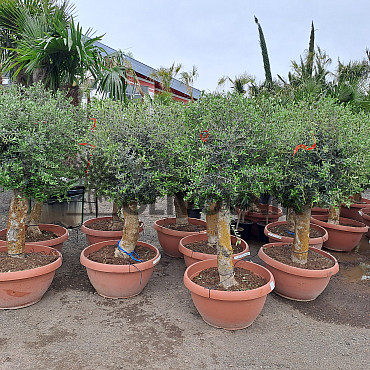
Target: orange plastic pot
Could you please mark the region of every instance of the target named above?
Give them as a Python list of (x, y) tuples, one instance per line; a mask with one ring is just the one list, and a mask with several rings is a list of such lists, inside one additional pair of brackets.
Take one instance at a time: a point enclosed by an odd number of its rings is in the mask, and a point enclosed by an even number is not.
[[(10, 272), (0, 273), (0, 309), (16, 309), (26, 307), (36, 303), (41, 299), (49, 287), (54, 277), (56, 269), (60, 267), (62, 263), (62, 254), (57, 250), (46, 246), (38, 245), (34, 243), (26, 244), (25, 249), (26, 253), (37, 252), (41, 252), (47, 254), (59, 256), (57, 260), (45, 266), (23, 271)], [(6, 252), (6, 247), (0, 247), (0, 252)]]
[[(269, 243), (276, 242), (282, 242), (286, 244), (290, 244), (293, 243), (294, 239), (293, 237), (288, 237), (276, 234), (270, 231), (272, 227), (280, 225), (285, 225), (288, 223), (285, 221), (278, 221), (269, 224), (265, 226), (264, 233), (269, 239)], [(309, 246), (314, 248), (321, 249), (324, 242), (328, 240), (328, 232), (322, 227), (318, 225), (310, 223), (310, 228), (320, 231), (323, 235), (322, 237), (312, 238), (309, 239)]]
[[(197, 241), (203, 241), (208, 239), (207, 234), (201, 234), (197, 235), (191, 235), (181, 239), (179, 245), (179, 250), (183, 255), (186, 266), (190, 266), (192, 264), (203, 260), (212, 259), (217, 259), (217, 255), (198, 252), (195, 252), (188, 248), (187, 249), (187, 245)], [(237, 260), (241, 259), (250, 255), (249, 248), (248, 244), (243, 240), (234, 236), (231, 236), (231, 241), (234, 245), (239, 239), (243, 248), (242, 252), (233, 255), (233, 259)]]
[(310, 247), (310, 250), (325, 256), (333, 260), (335, 264), (332, 268), (321, 270), (311, 270), (290, 266), (275, 260), (267, 255), (264, 251), (264, 248), (269, 248), (273, 246), (277, 247), (286, 245), (286, 243), (269, 243), (260, 248), (258, 254), (259, 258), (263, 261), (263, 265), (272, 273), (275, 279), (275, 292), (285, 298), (298, 301), (311, 301), (317, 298), (325, 289), (329, 282), (331, 276), (335, 275), (339, 270), (339, 266), (336, 259), (328, 253), (318, 249)]
[[(33, 245), (42, 245), (48, 247), (54, 248), (61, 252), (63, 244), (69, 237), (69, 233), (67, 229), (61, 226), (52, 224), (39, 224), (40, 231), (47, 231), (52, 232), (59, 237), (52, 239), (44, 241), (32, 242), (26, 244)], [(0, 230), (0, 236), (5, 236), (6, 238), (7, 229), (2, 229), (4, 230)], [(6, 242), (0, 239), (0, 247), (6, 246)]]
[(311, 216), (311, 222), (320, 226), (324, 227), (327, 231), (329, 235), (328, 241), (324, 242), (324, 247), (331, 250), (338, 251), (350, 251), (356, 247), (359, 244), (362, 237), (368, 230), (368, 227), (364, 223), (351, 219), (340, 217), (340, 223), (349, 223), (355, 226), (350, 226), (336, 225), (325, 222), (329, 218), (326, 216)]
[[(106, 230), (94, 230), (88, 226), (95, 222), (103, 220), (112, 220), (111, 216), (95, 218), (93, 218), (85, 221), (81, 226), (81, 230), (86, 236), (87, 241), (89, 245), (97, 243), (102, 241), (111, 240), (121, 239), (123, 230), (114, 231)], [(139, 232), (142, 232), (144, 224), (140, 220)]]
[[(157, 233), (159, 242), (164, 251), (167, 255), (171, 257), (182, 258), (183, 254), (179, 250), (179, 243), (181, 239), (187, 236), (192, 235), (197, 235), (206, 233), (206, 231), (196, 232), (190, 232), (173, 230), (165, 227), (166, 224), (170, 224), (176, 222), (176, 218), (166, 218), (155, 221), (153, 226)], [(206, 226), (206, 222), (202, 220), (194, 218), (188, 218), (190, 224), (195, 225), (202, 225)]]
[(145, 242), (138, 241), (137, 245), (144, 246), (156, 252), (155, 258), (147, 261), (135, 263), (130, 265), (118, 265), (106, 264), (95, 262), (87, 258), (89, 254), (98, 250), (107, 245), (116, 244), (120, 239), (112, 241), (103, 241), (90, 245), (81, 252), (80, 259), (81, 264), (86, 267), (89, 279), (98, 294), (106, 298), (128, 298), (140, 294), (148, 282), (152, 274), (154, 266), (160, 261), (160, 254), (157, 248)]
[(358, 211), (360, 215), (362, 218), (362, 222), (369, 228), (367, 233), (365, 234), (369, 239), (370, 237), (370, 206), (363, 208), (359, 211)]
[(370, 199), (362, 198), (360, 203), (355, 203), (351, 204), (349, 208), (343, 205), (341, 206), (340, 213), (341, 217), (348, 218), (356, 220), (360, 222), (364, 222), (361, 216), (358, 212), (360, 210), (365, 207), (370, 206)]
[(267, 295), (274, 289), (274, 278), (270, 272), (264, 267), (251, 262), (239, 261), (237, 266), (253, 272), (266, 279), (267, 283), (261, 287), (256, 289), (244, 291), (222, 291), (204, 288), (191, 280), (205, 269), (213, 267), (217, 267), (217, 259), (211, 259), (197, 262), (189, 266), (185, 272), (184, 277), (184, 283), (191, 293), (194, 304), (204, 321), (212, 326), (229, 330), (233, 330), (242, 329), (250, 326), (260, 313), (265, 303)]

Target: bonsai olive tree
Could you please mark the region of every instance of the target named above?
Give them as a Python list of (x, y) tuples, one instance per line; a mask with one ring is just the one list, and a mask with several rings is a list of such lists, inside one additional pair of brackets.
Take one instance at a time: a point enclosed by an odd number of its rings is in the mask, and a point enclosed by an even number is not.
[[(41, 202), (52, 196), (58, 196), (65, 193), (76, 180), (79, 170), (76, 165), (79, 148), (79, 140), (87, 126), (87, 121), (82, 111), (71, 106), (69, 101), (60, 93), (54, 95), (39, 85), (24, 88), (15, 85), (8, 87), (1, 87), (0, 92), (0, 184), (3, 188), (13, 191), (9, 214), (7, 230), (7, 246), (9, 254), (17, 256), (24, 254), (26, 218), (28, 209), (28, 198)], [(31, 220), (30, 230), (36, 229)]]
[(269, 160), (274, 167), (280, 168), (281, 178), (275, 184), (274, 194), (284, 206), (293, 208), (295, 215), (295, 221), (294, 240), (292, 248), (292, 261), (303, 265), (307, 263), (309, 244), (309, 230), (311, 207), (315, 204), (324, 204), (337, 208), (352, 194), (362, 190), (369, 170), (369, 156), (367, 148), (369, 144), (369, 138), (368, 134), (370, 126), (369, 115), (363, 113), (354, 115), (350, 110), (336, 104), (332, 100), (322, 99), (315, 102), (301, 101), (295, 104), (281, 105), (277, 103), (270, 115), (266, 115), (265, 119), (271, 122), (279, 128), (280, 133), (278, 137), (271, 135), (269, 139), (271, 149), (270, 153), (273, 160)]

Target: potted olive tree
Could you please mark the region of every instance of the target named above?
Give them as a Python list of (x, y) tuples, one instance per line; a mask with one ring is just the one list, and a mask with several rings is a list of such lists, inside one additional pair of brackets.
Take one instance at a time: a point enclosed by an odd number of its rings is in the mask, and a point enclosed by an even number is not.
[(267, 295), (273, 288), (273, 276), (263, 267), (240, 259), (234, 261), (230, 233), (230, 208), (239, 201), (243, 191), (240, 183), (244, 184), (246, 191), (251, 191), (256, 184), (252, 181), (247, 181), (255, 168), (253, 159), (263, 125), (259, 125), (261, 121), (255, 122), (248, 113), (253, 111), (254, 100), (246, 101), (241, 95), (207, 95), (187, 108), (193, 110), (192, 119), (192, 129), (204, 127), (210, 132), (207, 143), (197, 139), (198, 145), (190, 162), (195, 169), (193, 190), (202, 203), (206, 203), (208, 241), (216, 246), (217, 259), (210, 259), (194, 263), (185, 272), (184, 283), (191, 292), (194, 303), (203, 319), (211, 325), (234, 330), (249, 326), (258, 315), (264, 304)]
[(311, 207), (316, 204), (336, 205), (341, 204), (348, 195), (354, 192), (358, 185), (356, 183), (366, 166), (366, 161), (358, 141), (364, 140), (362, 125), (369, 127), (368, 116), (354, 116), (352, 112), (328, 99), (322, 99), (315, 102), (303, 100), (295, 104), (282, 105), (276, 104), (270, 115), (266, 115), (266, 119), (274, 120), (281, 134), (277, 136), (271, 135), (269, 142), (275, 143), (270, 152), (274, 159), (270, 165), (279, 167), (281, 172), (280, 181), (275, 184), (274, 194), (284, 206), (293, 208), (294, 228), (294, 239), (291, 247), (280, 243), (266, 244), (259, 252), (259, 256), (273, 273), (276, 280), (276, 293), (291, 299), (307, 301), (315, 299), (326, 287), (331, 276), (338, 272), (338, 264), (334, 257), (323, 251), (309, 247), (309, 239)]
[(158, 166), (158, 154), (163, 144), (163, 136), (151, 117), (150, 105), (140, 102), (132, 102), (126, 106), (122, 102), (109, 100), (92, 103), (89, 114), (97, 119), (96, 129), (85, 139), (90, 147), (86, 146), (87, 150), (85, 156), (86, 162), (91, 161), (88, 171), (87, 180), (89, 187), (95, 188), (98, 195), (107, 196), (122, 210), (124, 222), (121, 239), (104, 241), (92, 244), (81, 252), (81, 263), (86, 267), (91, 283), (100, 295), (110, 298), (126, 298), (140, 293), (147, 283), (152, 273), (154, 266), (158, 263), (160, 256), (158, 249), (150, 244), (138, 241), (139, 232), (138, 203), (145, 204), (153, 203), (160, 194), (161, 184)]
[[(76, 170), (75, 166), (79, 149), (79, 138), (86, 127), (83, 112), (71, 106), (68, 100), (60, 93), (53, 94), (38, 85), (26, 88), (14, 85), (0, 88), (0, 183), (2, 187), (12, 192), (7, 229), (1, 233), (5, 236), (4, 246), (0, 248), (3, 255), (0, 276), (0, 308), (15, 308), (27, 306), (40, 300), (50, 284), (56, 270), (61, 264), (61, 256), (59, 252), (47, 246), (42, 246), (38, 243), (26, 244), (26, 220), (30, 198), (42, 201), (53, 195), (64, 194), (74, 180)], [(55, 235), (54, 243), (59, 244), (68, 237), (68, 231), (62, 238)], [(7, 289), (14, 291), (12, 295), (6, 294)], [(16, 294), (19, 290), (23, 294)], [(32, 259), (37, 261), (32, 264)]]

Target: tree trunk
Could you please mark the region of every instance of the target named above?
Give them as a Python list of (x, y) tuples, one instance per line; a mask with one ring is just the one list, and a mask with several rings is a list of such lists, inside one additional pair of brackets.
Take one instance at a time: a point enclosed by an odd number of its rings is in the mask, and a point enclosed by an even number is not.
[(187, 211), (184, 199), (183, 198), (183, 194), (180, 192), (175, 194), (174, 198), (174, 202), (176, 218), (176, 225), (179, 226), (189, 225), (188, 218)]
[(330, 206), (329, 209), (328, 223), (336, 225), (339, 225), (340, 211), (340, 207), (336, 207)]
[(209, 211), (206, 215), (207, 229), (208, 244), (217, 248), (218, 244), (218, 209), (216, 203), (211, 203), (209, 206)]
[(230, 229), (230, 216), (228, 210), (222, 202), (220, 205), (220, 210), (218, 213), (218, 239), (219, 239), (217, 255), (218, 269), (220, 280), (220, 285), (226, 289), (226, 290), (232, 286), (239, 285), (235, 279), (234, 275), (233, 252), (231, 244)]
[(116, 230), (117, 229), (119, 224), (121, 223), (121, 219), (119, 217), (120, 208), (117, 206), (116, 202), (113, 202), (112, 218), (111, 222), (111, 226), (112, 230)]
[(43, 204), (43, 202), (41, 202), (35, 201), (35, 202), (32, 207), (31, 212), (29, 216), (28, 223), (28, 227), (26, 232), (26, 236), (34, 238), (42, 235), (39, 226)]
[(291, 207), (290, 206), (287, 210), (287, 214), (286, 218), (287, 224), (287, 230), (291, 232), (292, 233), (294, 233), (295, 225), (295, 212), (293, 208)]
[(25, 240), (26, 224), (26, 220), (28, 209), (28, 200), (24, 196), (19, 190), (13, 190), (13, 192), (10, 206), (7, 227), (7, 241), (6, 243), (8, 254), (12, 256), (22, 256), (25, 251)]
[(361, 202), (362, 197), (361, 193), (356, 193), (354, 194), (353, 195), (353, 200), (356, 201)]
[(292, 261), (303, 265), (307, 263), (308, 252), (309, 248), (309, 235), (310, 227), (311, 207), (306, 205), (301, 213), (295, 213), (295, 223), (294, 238), (291, 257)]
[[(122, 238), (119, 244), (120, 248), (124, 249), (128, 253), (132, 253), (135, 249), (138, 240), (139, 234), (139, 221), (137, 205), (137, 201), (132, 201), (128, 204), (124, 204), (122, 207), (124, 219), (124, 223), (123, 232)], [(115, 257), (128, 257), (125, 253), (121, 251), (117, 247), (115, 251)]]

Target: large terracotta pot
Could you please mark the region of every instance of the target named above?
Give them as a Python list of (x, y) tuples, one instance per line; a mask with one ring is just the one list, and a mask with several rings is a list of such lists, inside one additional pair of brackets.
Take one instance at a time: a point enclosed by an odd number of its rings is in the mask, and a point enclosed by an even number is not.
[(359, 211), (358, 211), (360, 215), (362, 218), (362, 222), (369, 228), (367, 234), (366, 232), (366, 236), (370, 238), (370, 206), (363, 208)]
[(92, 285), (101, 296), (108, 298), (128, 298), (139, 294), (147, 284), (152, 274), (154, 266), (160, 261), (160, 254), (157, 248), (145, 242), (138, 241), (137, 244), (154, 250), (156, 254), (154, 258), (144, 262), (140, 262), (129, 265), (118, 265), (106, 264), (95, 262), (87, 258), (88, 255), (100, 249), (106, 245), (116, 244), (119, 239), (113, 241), (109, 240), (96, 243), (89, 246), (82, 251), (80, 257), (81, 264), (86, 267), (89, 279)]
[(362, 202), (358, 203), (351, 204), (349, 208), (343, 205), (341, 206), (340, 213), (341, 217), (348, 218), (356, 220), (360, 222), (364, 222), (361, 216), (358, 212), (358, 211), (367, 206), (370, 206), (370, 199), (362, 198), (361, 197), (361, 201)]
[[(155, 221), (153, 226), (157, 233), (159, 242), (165, 253), (169, 256), (178, 258), (182, 258), (183, 254), (179, 250), (179, 243), (181, 239), (187, 236), (192, 235), (198, 235), (202, 233), (206, 233), (206, 231), (196, 232), (190, 232), (173, 230), (165, 227), (166, 224), (174, 223), (176, 220), (176, 218), (166, 218)], [(206, 222), (195, 218), (188, 218), (190, 224), (195, 225), (202, 225), (206, 226)]]
[[(253, 236), (257, 236), (258, 234), (258, 230), (257, 223), (265, 223), (266, 221), (266, 214), (263, 213), (253, 212), (246, 210), (245, 212), (244, 210), (245, 218), (246, 219), (253, 221), (251, 232)], [(276, 222), (282, 215), (283, 214), (282, 209), (269, 205), (269, 215), (268, 222)], [(260, 204), (262, 203), (258, 204), (258, 208), (262, 211), (266, 211), (268, 205), (264, 204)], [(241, 210), (237, 208), (236, 211), (239, 214)]]
[(329, 211), (329, 209), (327, 208), (314, 207), (312, 208), (311, 209), (311, 215), (328, 215)]
[[(278, 221), (269, 224), (265, 226), (264, 233), (269, 239), (269, 243), (276, 242), (282, 242), (286, 244), (293, 243), (294, 239), (293, 237), (288, 237), (276, 234), (270, 231), (272, 227), (280, 225), (285, 225), (288, 223), (285, 221)], [(309, 246), (314, 248), (321, 249), (324, 242), (328, 240), (328, 232), (322, 227), (318, 225), (314, 224), (310, 224), (310, 227), (319, 231), (324, 235), (322, 237), (312, 238), (309, 239)]]
[(327, 216), (311, 216), (311, 222), (320, 226), (324, 227), (328, 232), (329, 236), (328, 240), (324, 243), (324, 247), (331, 250), (338, 251), (350, 251), (356, 247), (359, 244), (362, 237), (368, 230), (368, 227), (364, 223), (351, 219), (340, 217), (340, 223), (349, 223), (355, 226), (350, 226), (336, 225), (326, 222), (328, 218)]
[[(195, 252), (188, 248), (187, 249), (187, 245), (194, 242), (199, 241), (207, 240), (208, 237), (207, 234), (200, 234), (196, 235), (191, 235), (181, 239), (179, 245), (179, 250), (184, 256), (186, 266), (190, 266), (192, 264), (203, 260), (212, 259), (217, 259), (217, 255), (198, 252)], [(234, 245), (239, 239), (243, 248), (242, 252), (233, 255), (233, 260), (238, 260), (250, 255), (249, 248), (248, 244), (243, 240), (234, 236), (231, 236), (231, 241)]]
[(263, 261), (263, 265), (272, 273), (275, 279), (275, 292), (285, 298), (298, 301), (311, 301), (317, 298), (324, 290), (328, 284), (331, 276), (335, 275), (339, 270), (339, 266), (335, 258), (328, 253), (318, 249), (310, 247), (310, 250), (314, 251), (331, 259), (335, 262), (334, 266), (328, 269), (320, 270), (311, 270), (290, 266), (277, 261), (270, 257), (264, 252), (264, 248), (268, 248), (272, 246), (283, 246), (287, 244), (279, 242), (280, 243), (269, 243), (260, 248), (258, 254), (259, 258)]
[[(61, 226), (52, 224), (39, 224), (40, 231), (49, 231), (59, 236), (56, 238), (44, 241), (32, 242), (26, 244), (33, 245), (41, 245), (57, 249), (58, 251), (62, 251), (63, 243), (68, 239), (69, 233), (67, 229)], [(6, 236), (7, 230), (8, 229), (0, 230), (0, 236)], [(6, 246), (6, 242), (0, 239), (0, 247)]]
[(253, 272), (264, 278), (268, 282), (263, 286), (256, 289), (244, 291), (222, 291), (204, 288), (191, 280), (205, 269), (213, 267), (217, 267), (217, 259), (211, 259), (198, 262), (189, 266), (185, 272), (184, 277), (184, 284), (190, 291), (195, 306), (205, 322), (213, 326), (230, 330), (242, 329), (250, 326), (260, 313), (264, 305), (267, 296), (274, 288), (274, 278), (268, 270), (261, 266), (251, 262), (240, 261), (237, 266)]
[[(86, 236), (87, 241), (89, 245), (97, 243), (102, 241), (109, 240), (113, 240), (120, 239), (122, 236), (123, 230), (114, 231), (104, 230), (94, 230), (88, 226), (97, 221), (104, 220), (111, 220), (112, 216), (93, 218), (85, 221), (81, 226), (81, 230)], [(139, 232), (142, 232), (144, 224), (140, 220)]]
[[(59, 251), (49, 247), (40, 245), (33, 243), (26, 243), (25, 249), (26, 253), (37, 252), (60, 256), (57, 260), (45, 266), (23, 271), (0, 273), (0, 309), (16, 309), (26, 307), (36, 303), (41, 299), (49, 287), (54, 277), (56, 269), (60, 267), (62, 263), (62, 256)], [(0, 247), (0, 251), (3, 252), (7, 251), (6, 247)]]

